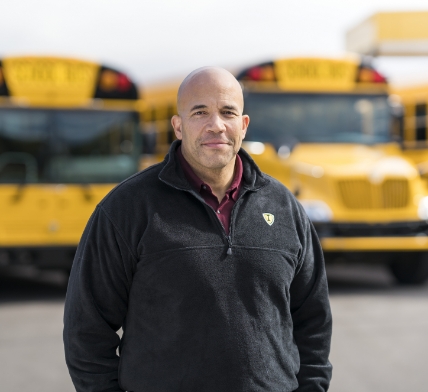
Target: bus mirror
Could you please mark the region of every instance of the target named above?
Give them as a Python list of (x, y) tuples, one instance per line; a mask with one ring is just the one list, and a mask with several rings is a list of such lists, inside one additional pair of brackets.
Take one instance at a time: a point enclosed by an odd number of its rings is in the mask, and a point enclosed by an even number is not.
[(299, 140), (293, 136), (289, 135), (284, 135), (276, 141), (275, 146), (277, 149), (277, 153), (279, 157), (283, 159), (287, 159), (291, 154), (296, 145), (299, 144)]
[(404, 140), (404, 109), (399, 96), (395, 95), (391, 95), (388, 99), (392, 119), (391, 128), (391, 135), (394, 140), (401, 142)]
[(279, 147), (278, 152), (278, 156), (281, 158), (286, 159), (290, 156), (291, 152), (291, 150), (290, 146), (286, 145), (283, 145)]
[(417, 166), (420, 176), (424, 179), (428, 179), (428, 163), (426, 160), (425, 162), (419, 163)]
[(145, 154), (153, 154), (156, 152), (157, 136), (156, 127), (153, 123), (146, 125), (143, 130), (142, 128), (141, 134), (142, 132), (142, 153)]
[(396, 116), (393, 115), (392, 118), (391, 131), (392, 139), (402, 144), (404, 139), (404, 115)]

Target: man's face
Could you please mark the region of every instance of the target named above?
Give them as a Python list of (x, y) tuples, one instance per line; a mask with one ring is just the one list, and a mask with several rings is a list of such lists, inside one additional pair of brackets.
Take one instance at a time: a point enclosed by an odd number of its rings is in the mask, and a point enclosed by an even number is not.
[(201, 171), (222, 169), (228, 165), (234, 164), (236, 154), (240, 148), (248, 126), (249, 116), (242, 115), (243, 105), (242, 91), (236, 80), (225, 74), (215, 74), (197, 75), (188, 83), (180, 97), (178, 107), (179, 115), (173, 117), (172, 122), (176, 137), (182, 141), (182, 153), (191, 166), (195, 167)]

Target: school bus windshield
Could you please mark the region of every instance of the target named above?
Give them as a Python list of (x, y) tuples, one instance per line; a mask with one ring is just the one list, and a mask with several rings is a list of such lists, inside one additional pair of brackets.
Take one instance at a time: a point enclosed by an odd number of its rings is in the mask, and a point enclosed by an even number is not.
[(383, 143), (391, 141), (390, 131), (391, 123), (391, 114), (386, 95), (324, 94), (256, 93), (248, 92), (245, 96), (245, 108), (244, 112), (250, 116), (250, 125), (246, 137), (246, 141), (256, 141), (272, 143), (277, 149), (284, 145), (293, 146), (298, 143), (347, 143), (372, 144)]
[(2, 108), (0, 112), (0, 183), (40, 182), (49, 183), (62, 183), (115, 182), (120, 181), (137, 171), (135, 155), (139, 153), (134, 146), (137, 135), (138, 119), (136, 113), (123, 111), (81, 110), (65, 110)]

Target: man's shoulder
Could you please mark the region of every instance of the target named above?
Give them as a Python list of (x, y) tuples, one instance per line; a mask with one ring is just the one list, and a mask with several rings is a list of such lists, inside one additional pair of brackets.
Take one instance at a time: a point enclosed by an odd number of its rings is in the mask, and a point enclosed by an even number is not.
[(281, 182), (275, 178), (263, 172), (262, 171), (262, 175), (267, 179), (268, 179), (267, 184), (267, 191), (272, 192), (276, 192), (277, 194), (288, 198), (295, 199), (295, 197), (293, 193)]
[(293, 192), (289, 189), (282, 183), (278, 180), (265, 173), (262, 174), (269, 180), (268, 185), (264, 189), (267, 195), (274, 203), (278, 203), (284, 208), (290, 211), (292, 215), (296, 216), (300, 221), (307, 221), (307, 217), (303, 207)]
[(164, 165), (164, 162), (160, 162), (134, 174), (115, 186), (103, 199), (100, 203), (101, 206), (108, 209), (116, 207), (118, 205), (125, 206), (129, 203), (133, 203), (134, 201), (142, 198), (146, 195), (157, 191), (157, 186), (160, 182), (158, 176)]

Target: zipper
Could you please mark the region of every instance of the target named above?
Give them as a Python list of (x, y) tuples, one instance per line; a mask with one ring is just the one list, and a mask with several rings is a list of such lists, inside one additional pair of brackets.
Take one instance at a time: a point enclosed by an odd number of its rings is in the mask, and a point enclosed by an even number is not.
[[(228, 248), (226, 254), (228, 255), (232, 255), (232, 244), (231, 233), (232, 225), (230, 224), (229, 233), (229, 235), (226, 234), (226, 231), (223, 224), (217, 216), (216, 212), (211, 206), (207, 204), (203, 198), (198, 195), (195, 195), (191, 190), (190, 192), (199, 200), (200, 200), (209, 211), (212, 211), (211, 215), (214, 214), (214, 219), (220, 226), (223, 233), (222, 233), (224, 237), (227, 241), (227, 244)], [(230, 218), (232, 218), (232, 216), (233, 211), (236, 204), (236, 202), (232, 209)], [(231, 219), (230, 223), (232, 223), (232, 219)]]
[(244, 189), (239, 196), (232, 208), (231, 215), (230, 213), (230, 218), (229, 235), (226, 235), (226, 232), (224, 227), (222, 223), (218, 218), (215, 210), (210, 206), (202, 199), (204, 204), (211, 210), (212, 210), (215, 215), (215, 220), (219, 222), (222, 228), (228, 243), (228, 248), (226, 254), (228, 255), (232, 255), (232, 235), (231, 237), (232, 229), (233, 224), (232, 226), (233, 221), (232, 218), (236, 207), (238, 203), (243, 196), (247, 191), (248, 190)]
[(232, 246), (231, 237), (229, 234), (227, 237), (229, 247), (227, 251), (227, 255), (231, 255), (232, 253)]
[(216, 211), (209, 205), (208, 205), (202, 197), (193, 190), (183, 189), (178, 188), (173, 186), (175, 188), (179, 190), (188, 192), (203, 204), (207, 210), (211, 211), (212, 212), (207, 212), (212, 216), (213, 213), (214, 215), (214, 220), (220, 225), (222, 232), (223, 236), (227, 241), (228, 244), (227, 255), (231, 255), (232, 253), (232, 245), (230, 232), (228, 236), (224, 227), (221, 221), (218, 219)]
[[(226, 236), (228, 242), (228, 246), (227, 255), (231, 255), (232, 253), (232, 235), (231, 237), (233, 226), (233, 218), (232, 220), (236, 207), (237, 207), (240, 200), (244, 195), (244, 194), (248, 192), (248, 189), (243, 188), (241, 193), (238, 197), (235, 203), (232, 208), (230, 216), (229, 236)], [(218, 218), (216, 219), (221, 223)]]
[(223, 224), (217, 216), (217, 214), (215, 210), (202, 199), (203, 204), (207, 207), (206, 208), (210, 210), (215, 216), (215, 221), (220, 225), (223, 232), (222, 234), (223, 234), (226, 239), (228, 244), (227, 255), (231, 255), (232, 253), (232, 243), (231, 236), (230, 234), (231, 230), (229, 230), (229, 235), (226, 234), (226, 231)]
[(224, 227), (222, 223), (219, 219), (215, 210), (211, 206), (206, 203), (204, 199), (193, 190), (183, 189), (170, 185), (175, 188), (182, 191), (186, 191), (193, 195), (196, 199), (203, 203), (206, 208), (212, 211), (215, 216), (215, 220), (220, 224), (223, 234), (227, 241), (228, 248), (226, 254), (228, 255), (232, 255), (232, 239), (231, 235), (232, 229), (232, 219), (235, 208), (239, 201), (248, 190), (246, 189), (240, 194), (233, 207), (231, 212), (230, 219), (229, 235), (227, 235)]

